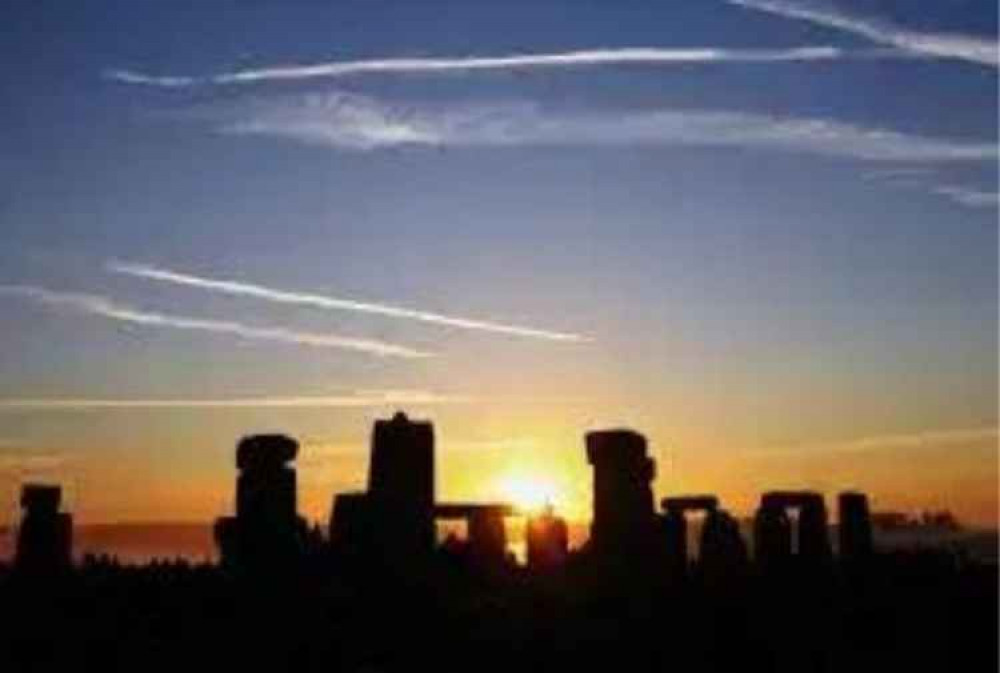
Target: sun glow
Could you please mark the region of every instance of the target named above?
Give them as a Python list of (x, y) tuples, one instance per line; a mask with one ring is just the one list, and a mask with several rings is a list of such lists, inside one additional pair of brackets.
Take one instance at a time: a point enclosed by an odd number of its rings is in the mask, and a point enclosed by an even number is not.
[(528, 512), (537, 512), (549, 505), (555, 506), (558, 502), (558, 497), (554, 485), (542, 477), (531, 475), (512, 475), (501, 480), (499, 487), (503, 498), (509, 501), (521, 510)]

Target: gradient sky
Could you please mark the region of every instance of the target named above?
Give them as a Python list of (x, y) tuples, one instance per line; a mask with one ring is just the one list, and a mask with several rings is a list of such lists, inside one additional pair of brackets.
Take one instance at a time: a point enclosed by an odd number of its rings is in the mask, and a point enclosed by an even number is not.
[(625, 425), (644, 431), (659, 462), (658, 494), (711, 490), (742, 515), (768, 487), (867, 488), (879, 509), (951, 508), (967, 521), (997, 522), (998, 227), (997, 222), (997, 4), (991, 0), (877, 1), (471, 2), (445, 3), (30, 2), (0, 8), (0, 127), (0, 399), (0, 522), (13, 517), (17, 484), (28, 478), (59, 479), (81, 521), (206, 520), (232, 507), (235, 441), (245, 432), (281, 430), (301, 439), (300, 506), (312, 518), (325, 519), (333, 492), (363, 485), (370, 422), (400, 406), (437, 423), (440, 497), (481, 499), (501, 497), (512, 479), (546, 479), (559, 506), (575, 518), (588, 516), (590, 492), (581, 436), (589, 428)]

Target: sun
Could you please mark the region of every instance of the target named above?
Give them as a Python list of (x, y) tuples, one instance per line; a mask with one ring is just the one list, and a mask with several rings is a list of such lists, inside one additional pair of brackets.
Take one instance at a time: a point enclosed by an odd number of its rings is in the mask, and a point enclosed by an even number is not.
[(501, 480), (499, 484), (500, 490), (503, 497), (521, 510), (530, 513), (540, 511), (547, 506), (556, 504), (557, 498), (556, 490), (552, 484), (543, 478), (530, 475), (512, 475)]

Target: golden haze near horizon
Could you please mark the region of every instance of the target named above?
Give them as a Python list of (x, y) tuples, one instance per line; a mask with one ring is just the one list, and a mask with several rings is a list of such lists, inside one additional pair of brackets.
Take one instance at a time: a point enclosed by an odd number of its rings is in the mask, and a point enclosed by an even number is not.
[[(956, 429), (950, 432), (879, 435), (842, 433), (823, 441), (797, 442), (759, 424), (756, 445), (734, 437), (727, 440), (724, 427), (700, 428), (688, 415), (668, 424), (644, 413), (598, 421), (585, 404), (555, 400), (536, 405), (462, 404), (410, 408), (410, 416), (434, 421), (437, 441), (437, 497), (465, 501), (505, 500), (532, 507), (547, 501), (566, 517), (582, 523), (590, 520), (591, 474), (583, 449), (583, 432), (603, 427), (632, 427), (647, 435), (657, 465), (656, 496), (695, 492), (717, 493), (729, 509), (740, 515), (751, 514), (762, 491), (778, 488), (810, 488), (832, 496), (837, 490), (860, 489), (870, 493), (875, 510), (914, 511), (950, 509), (965, 523), (991, 527), (997, 524), (996, 478), (981, 466), (996, 463), (996, 429), (987, 428)], [(233, 449), (240, 436), (263, 430), (285, 432), (297, 438), (302, 446), (297, 463), (300, 509), (309, 520), (326, 522), (334, 493), (365, 487), (370, 426), (374, 418), (390, 416), (394, 408), (390, 406), (376, 409), (344, 410), (144, 411), (116, 411), (113, 438), (94, 461), (52, 446), (38, 452), (38, 462), (17, 472), (0, 473), (0, 488), (10, 505), (0, 522), (15, 521), (18, 484), (31, 480), (63, 483), (68, 507), (76, 513), (78, 523), (209, 521), (233, 508)], [(94, 423), (89, 413), (79, 413), (77, 422)]]

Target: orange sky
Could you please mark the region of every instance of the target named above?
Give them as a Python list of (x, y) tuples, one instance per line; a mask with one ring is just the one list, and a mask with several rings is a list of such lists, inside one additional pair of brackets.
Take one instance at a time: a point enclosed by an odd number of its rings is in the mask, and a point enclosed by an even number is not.
[[(685, 492), (719, 493), (724, 505), (739, 515), (751, 514), (761, 491), (777, 488), (812, 488), (826, 493), (832, 510), (836, 491), (861, 488), (872, 496), (874, 509), (951, 509), (964, 521), (995, 526), (997, 519), (997, 433), (992, 427), (843, 437), (839, 439), (766, 445), (726, 445), (715, 435), (702, 436), (679, 423), (673, 428), (635, 425), (646, 432), (659, 469), (654, 486), (658, 497)], [(140, 430), (156, 431), (155, 421), (173, 428), (173, 436), (139, 451), (129, 443), (103, 445), (99, 450), (82, 444), (70, 450), (51, 447), (30, 453), (39, 457), (35, 464), (1, 473), (0, 488), (8, 504), (4, 520), (13, 518), (17, 484), (29, 478), (63, 482), (68, 506), (85, 522), (169, 520), (206, 521), (232, 508), (235, 471), (233, 453), (239, 427), (255, 427), (248, 419), (212, 413), (215, 432), (205, 424), (205, 412), (178, 414), (188, 422), (153, 417), (144, 412), (104, 420), (121, 440)], [(558, 422), (559, 415), (540, 408), (490, 416), (462, 406), (419, 410), (414, 416), (436, 419), (438, 499), (493, 500), (511, 497), (511, 482), (534, 481), (543, 485), (558, 509), (573, 520), (587, 520), (590, 509), (590, 472), (583, 449), (583, 432), (600, 424)], [(297, 463), (300, 509), (311, 519), (325, 522), (334, 492), (365, 488), (368, 437), (371, 421), (389, 411), (350, 411), (351, 420), (332, 425), (302, 412), (285, 413), (284, 423), (257, 423), (259, 430), (284, 428), (303, 442)]]

